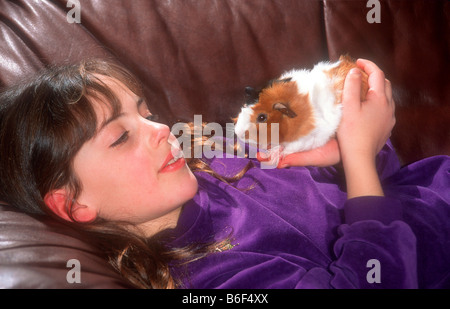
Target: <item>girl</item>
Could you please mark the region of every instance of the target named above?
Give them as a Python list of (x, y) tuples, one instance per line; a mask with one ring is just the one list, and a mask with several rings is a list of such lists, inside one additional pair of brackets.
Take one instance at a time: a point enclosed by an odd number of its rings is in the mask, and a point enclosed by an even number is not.
[[(322, 167), (296, 167), (287, 169), (265, 170), (258, 168), (258, 162), (243, 158), (186, 161), (168, 126), (157, 123), (145, 104), (139, 85), (129, 72), (115, 64), (99, 60), (78, 64), (50, 68), (34, 79), (6, 90), (0, 95), (0, 197), (3, 201), (28, 213), (49, 215), (80, 230), (104, 253), (104, 258), (130, 283), (137, 287), (150, 288), (192, 287), (197, 288), (254, 288), (443, 287), (449, 285), (450, 231), (448, 220), (450, 213), (448, 189), (450, 161), (444, 156), (431, 158), (400, 170), (388, 138), (395, 122), (391, 87), (375, 64), (359, 59), (358, 64), (369, 76), (370, 89), (365, 102), (359, 102), (360, 76), (356, 69), (348, 75), (343, 94), (344, 116), (336, 138), (319, 150), (287, 156), (279, 167), (311, 165)], [(342, 161), (344, 175), (332, 165)]]

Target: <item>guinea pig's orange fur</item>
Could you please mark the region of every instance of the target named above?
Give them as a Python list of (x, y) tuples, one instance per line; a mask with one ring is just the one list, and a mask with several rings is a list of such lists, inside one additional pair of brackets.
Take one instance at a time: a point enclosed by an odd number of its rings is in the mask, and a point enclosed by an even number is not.
[[(342, 103), (342, 93), (346, 77), (350, 70), (359, 66), (348, 56), (341, 56), (338, 63), (323, 62), (318, 64), (311, 70), (293, 70), (285, 73), (260, 92), (256, 102), (249, 106), (243, 108), (239, 116), (235, 131), (238, 136), (244, 135), (247, 140), (249, 136), (247, 129), (249, 124), (256, 124), (259, 147), (265, 147), (261, 143), (261, 134), (267, 135), (266, 139), (269, 146), (273, 140), (271, 136), (273, 123), (279, 124), (278, 144), (285, 146), (286, 153), (305, 150), (323, 145), (336, 131), (342, 112), (338, 105)], [(362, 71), (361, 101), (364, 101), (368, 90), (368, 75)], [(267, 126), (265, 132), (261, 132), (257, 117), (261, 114), (267, 115), (266, 120), (259, 120)]]
[[(350, 70), (354, 68), (358, 68), (359, 69), (355, 62), (351, 60), (351, 58), (347, 56), (342, 56), (338, 59), (341, 61), (339, 66), (328, 71), (327, 74), (330, 78), (334, 78), (335, 80), (334, 88), (338, 91), (336, 93), (341, 94), (344, 87), (345, 79)], [(364, 101), (369, 87), (368, 84), (368, 76), (365, 72), (361, 70), (362, 75), (361, 94), (361, 98), (360, 96), (361, 101)], [(337, 97), (336, 103), (341, 103), (341, 97)]]
[[(271, 139), (271, 123), (279, 123), (279, 142), (288, 142), (293, 141), (309, 133), (314, 127), (314, 121), (310, 104), (308, 102), (308, 94), (305, 95), (299, 94), (297, 86), (295, 82), (281, 82), (279, 83), (274, 83), (271, 87), (263, 89), (259, 97), (259, 103), (253, 107), (254, 113), (251, 118), (252, 123), (256, 123), (256, 119), (259, 113), (263, 113), (269, 111), (268, 116), (267, 128), (268, 136), (267, 141), (270, 145)], [(288, 120), (284, 119), (286, 117), (278, 111), (273, 110), (272, 106), (278, 102), (285, 102), (297, 115), (296, 117)]]

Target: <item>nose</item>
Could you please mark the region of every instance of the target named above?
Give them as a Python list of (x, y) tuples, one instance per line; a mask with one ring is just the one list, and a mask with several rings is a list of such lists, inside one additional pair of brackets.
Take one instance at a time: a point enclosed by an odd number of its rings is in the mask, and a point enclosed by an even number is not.
[(169, 138), (170, 134), (170, 128), (166, 125), (160, 123), (152, 122), (148, 122), (145, 124), (149, 127), (146, 128), (150, 138), (149, 141), (150, 145), (155, 149), (156, 148), (162, 144), (167, 142)]

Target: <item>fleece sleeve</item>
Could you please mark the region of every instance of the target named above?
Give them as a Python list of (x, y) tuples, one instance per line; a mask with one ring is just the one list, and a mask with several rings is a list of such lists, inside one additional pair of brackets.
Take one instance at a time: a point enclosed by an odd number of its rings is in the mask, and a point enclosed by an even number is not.
[[(325, 289), (334, 288), (338, 289), (357, 288), (394, 288), (398, 289), (417, 288), (416, 253), (416, 238), (409, 226), (401, 220), (401, 204), (398, 200), (382, 197), (366, 197), (349, 200), (345, 206), (346, 222), (338, 226), (337, 237), (333, 244), (333, 256), (311, 260), (307, 252), (314, 251), (313, 247), (307, 245), (306, 239), (302, 246), (305, 250), (305, 257), (270, 250), (260, 251), (244, 250), (239, 244), (235, 249), (211, 255), (207, 258), (199, 260), (197, 265), (191, 268), (191, 280), (187, 287), (216, 288), (290, 288)], [(266, 239), (262, 246), (268, 246), (274, 242)]]
[(334, 246), (335, 261), (331, 262), (329, 271), (333, 274), (329, 285), (336, 288), (417, 288), (417, 271), (416, 238), (411, 229), (402, 219), (401, 202), (395, 199), (384, 197), (360, 197), (348, 200), (345, 206), (345, 224), (341, 225), (338, 230), (339, 237)]

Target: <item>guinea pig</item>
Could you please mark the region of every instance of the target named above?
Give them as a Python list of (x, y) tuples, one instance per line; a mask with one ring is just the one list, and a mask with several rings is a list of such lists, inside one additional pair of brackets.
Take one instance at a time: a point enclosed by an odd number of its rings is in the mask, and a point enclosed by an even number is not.
[[(295, 69), (285, 72), (277, 79), (271, 81), (260, 92), (254, 92), (254, 96), (248, 100), (235, 120), (235, 133), (239, 139), (256, 144), (262, 149), (270, 149), (282, 155), (310, 150), (325, 145), (335, 134), (342, 116), (342, 106), (341, 102), (344, 83), (347, 73), (353, 68), (358, 68), (355, 63), (349, 56), (341, 56), (337, 62), (321, 62), (315, 65), (311, 70), (301, 69)], [(361, 100), (364, 100), (368, 89), (367, 74), (362, 72)], [(271, 133), (273, 124), (278, 124), (278, 148), (271, 144), (275, 140)], [(246, 91), (251, 97), (253, 88), (246, 87)], [(250, 133), (256, 128), (256, 134)]]

